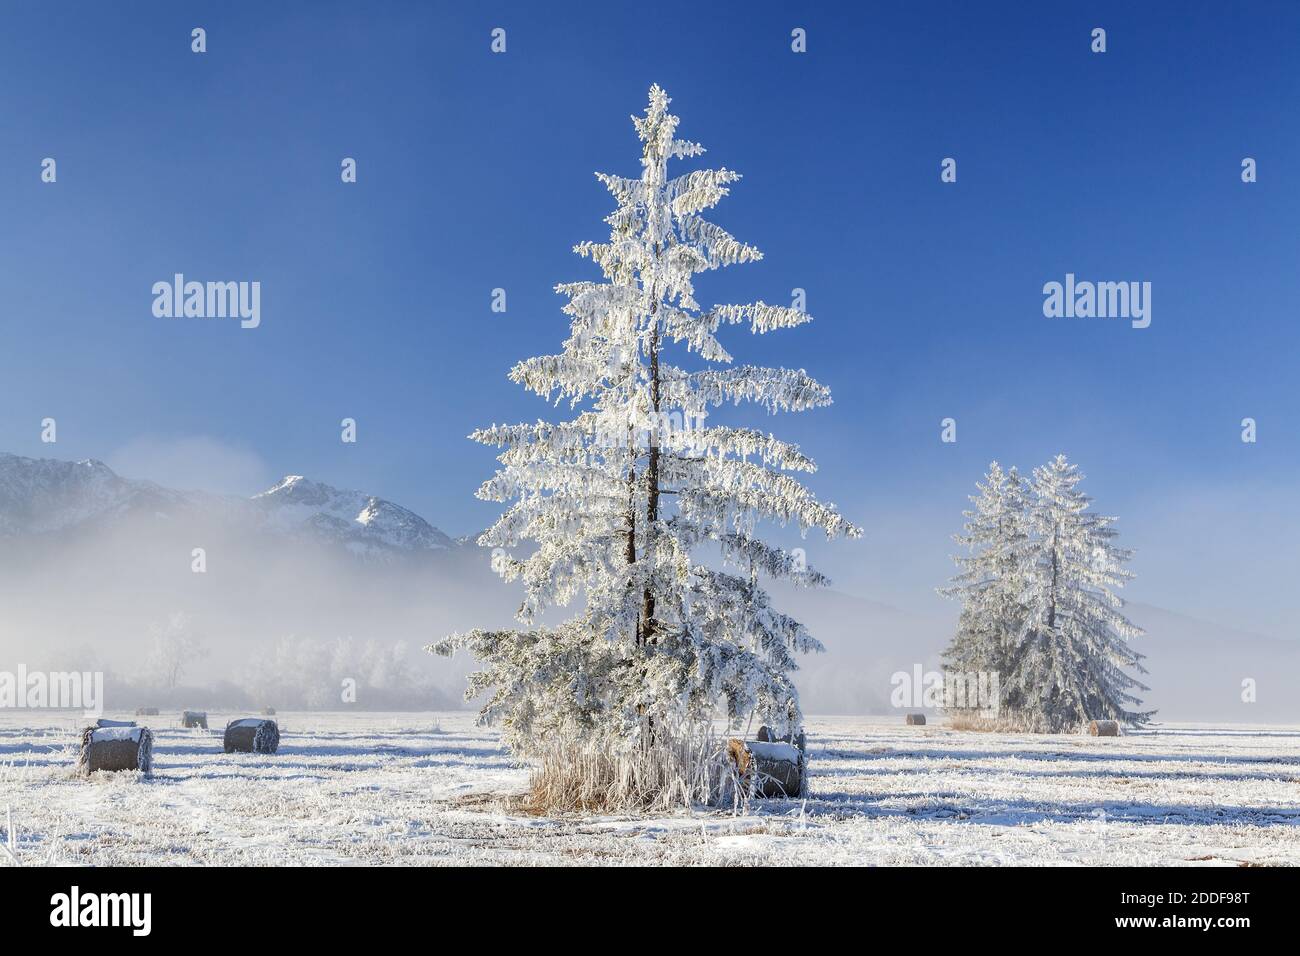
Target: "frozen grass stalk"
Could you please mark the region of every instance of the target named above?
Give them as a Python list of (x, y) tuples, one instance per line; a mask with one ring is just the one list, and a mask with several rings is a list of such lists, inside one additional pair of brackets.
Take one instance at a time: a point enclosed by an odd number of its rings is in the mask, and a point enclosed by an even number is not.
[(660, 732), (653, 741), (620, 742), (597, 738), (584, 740), (558, 739), (542, 748), (530, 781), (528, 807), (537, 812), (661, 812), (696, 806), (738, 805), (744, 800), (733, 763), (727, 758), (725, 743), (708, 725), (684, 728), (676, 733)]

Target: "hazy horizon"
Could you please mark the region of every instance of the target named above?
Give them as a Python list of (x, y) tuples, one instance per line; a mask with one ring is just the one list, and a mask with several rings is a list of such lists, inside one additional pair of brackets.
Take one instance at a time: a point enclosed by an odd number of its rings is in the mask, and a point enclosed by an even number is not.
[[(101, 459), (121, 475), (175, 488), (251, 497), (290, 473), (394, 501), (455, 538), (483, 530), (500, 510), (473, 493), (495, 470), (494, 451), (466, 439), (478, 426), (569, 417), (506, 379), (515, 361), (557, 351), (569, 328), (553, 286), (600, 275), (571, 246), (606, 237), (611, 200), (592, 173), (637, 174), (640, 148), (628, 119), (658, 82), (708, 163), (742, 172), (716, 221), (766, 254), (762, 262), (699, 277), (699, 302), (789, 302), (802, 289), (813, 323), (766, 336), (723, 330), (737, 361), (804, 369), (831, 389), (834, 405), (794, 416), (723, 407), (710, 422), (752, 425), (798, 445), (820, 465), (807, 484), (866, 532), (861, 540), (831, 542), (776, 528), (772, 542), (798, 548), (834, 581), (828, 601), (789, 597), (830, 649), (801, 673), (807, 706), (873, 707), (894, 669), (935, 661), (958, 615), (934, 590), (948, 580), (967, 498), (993, 459), (1026, 473), (1062, 451), (1080, 466), (1097, 511), (1118, 516), (1119, 545), (1136, 551), (1124, 596), (1150, 623), (1151, 701), (1177, 712), (1286, 714), (1291, 706), (1265, 679), (1297, 674), (1300, 438), (1293, 430), (1298, 182), (1288, 172), (1300, 138), (1293, 116), (1300, 79), (1282, 36), (1300, 34), (1300, 6), (1262, 2), (1247, 16), (1210, 5), (1039, 6), (1002, 19), (957, 2), (795, 12), (776, 1), (701, 7), (670, 0), (654, 22), (623, 6), (572, 19), (520, 2), (482, 10), (293, 3), (193, 11), (150, 0), (124, 18), (109, 6), (13, 7), (0, 34), (0, 62), (40, 83), (4, 87), (0, 201), (13, 228), (1, 231), (0, 449), (34, 458)], [(425, 643), (449, 629), (508, 624), (517, 596), (476, 557), (447, 577), (354, 570), (333, 557), (224, 537), (219, 521), (206, 530), (218, 559), (200, 581), (188, 573), (186, 535), (141, 525), (16, 552), (0, 538), (0, 656), (95, 642), (129, 662), (152, 622), (189, 609), (216, 643), (209, 667), (235, 671), (252, 649), (293, 633)], [(260, 323), (157, 316), (151, 288), (180, 274), (205, 282), (260, 282)], [(1045, 315), (1045, 285), (1079, 280), (1149, 284), (1148, 323)], [(412, 653), (412, 663), (450, 688), (471, 665)], [(1234, 685), (1260, 679), (1258, 704), (1234, 703)], [(1104, 56), (1088, 48), (1097, 21), (1111, 37)], [(508, 30), (508, 53), (490, 53), (490, 29)], [(207, 52), (190, 52), (196, 16), (207, 31)], [(791, 52), (792, 28), (806, 30), (808, 53)], [(344, 158), (356, 159), (357, 181), (340, 180)], [(44, 159), (57, 159), (57, 181), (41, 181)], [(1242, 181), (1243, 159), (1258, 162), (1258, 181)], [(940, 180), (946, 158), (956, 160), (956, 182)], [(355, 421), (357, 441), (340, 441), (343, 421)]]

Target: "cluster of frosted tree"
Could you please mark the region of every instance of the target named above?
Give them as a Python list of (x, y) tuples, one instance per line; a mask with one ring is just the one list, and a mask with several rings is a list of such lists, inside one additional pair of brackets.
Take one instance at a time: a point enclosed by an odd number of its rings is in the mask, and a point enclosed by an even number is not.
[(406, 644), (399, 642), (386, 645), (374, 640), (359, 641), (350, 637), (329, 641), (291, 634), (252, 655), (239, 683), (254, 704), (282, 709), (333, 710), (355, 707), (368, 710), (428, 708), (430, 695), (435, 693), (429, 676), (419, 674), (408, 660)]
[[(783, 732), (802, 721), (792, 676), (798, 653), (822, 649), (803, 625), (773, 607), (759, 580), (783, 577), (808, 586), (825, 582), (798, 554), (761, 541), (755, 527), (762, 520), (824, 530), (828, 537), (861, 534), (830, 505), (818, 501), (792, 474), (816, 468), (797, 447), (754, 429), (703, 423), (711, 407), (745, 401), (776, 411), (800, 411), (830, 404), (829, 391), (803, 371), (735, 364), (716, 335), (721, 327), (745, 323), (754, 334), (789, 329), (811, 321), (805, 310), (762, 303), (701, 308), (693, 296), (696, 273), (760, 259), (761, 253), (702, 217), (740, 176), (726, 169), (703, 169), (669, 177), (668, 161), (699, 156), (704, 148), (674, 136), (678, 123), (664, 91), (655, 85), (643, 117), (632, 117), (642, 146), (640, 178), (597, 174), (616, 200), (608, 242), (582, 242), (574, 251), (599, 265), (604, 280), (560, 284), (571, 331), (560, 353), (527, 359), (512, 368), (512, 381), (578, 411), (570, 421), (486, 427), (470, 437), (502, 449), (500, 470), (477, 491), (481, 499), (512, 503), (478, 543), (497, 550), (494, 565), (505, 581), (522, 581), (521, 629), (479, 630), (447, 638), (430, 648), (442, 654), (468, 648), (485, 666), (470, 677), (467, 698), (489, 694), (481, 719), (501, 722), (513, 749), (535, 755), (549, 742), (598, 743), (627, 752), (652, 750), (720, 715), (736, 723), (756, 717)], [(541, 614), (579, 599), (583, 609), (565, 622), (542, 627)], [(523, 542), (533, 542), (527, 556), (510, 552)]]
[(183, 612), (172, 612), (165, 623), (156, 623), (151, 627), (150, 648), (144, 669), (145, 681), (164, 690), (175, 690), (195, 663), (207, 656), (208, 652), (201, 638), (195, 633), (191, 616)]
[(1083, 476), (1061, 455), (1033, 472), (1032, 481), (992, 463), (965, 516), (964, 533), (954, 537), (969, 552), (955, 558), (960, 571), (940, 593), (962, 602), (957, 632), (944, 656), (949, 672), (997, 674), (1002, 697), (996, 704), (1002, 721), (1029, 730), (1055, 732), (1076, 729), (1088, 719), (1111, 719), (1137, 725), (1151, 715), (1135, 709), (1141, 702), (1132, 692), (1148, 689), (1125, 671), (1146, 672), (1127, 640), (1143, 633), (1120, 613), (1124, 601), (1113, 592), (1133, 576), (1122, 567), (1132, 553), (1114, 545), (1116, 519), (1089, 511), (1091, 499), (1077, 488)]

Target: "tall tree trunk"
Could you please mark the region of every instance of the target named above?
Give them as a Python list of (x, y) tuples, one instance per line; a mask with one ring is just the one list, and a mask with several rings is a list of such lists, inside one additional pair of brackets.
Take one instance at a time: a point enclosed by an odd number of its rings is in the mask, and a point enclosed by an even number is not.
[[(654, 534), (659, 514), (659, 497), (660, 453), (658, 431), (661, 426), (660, 415), (659, 338), (657, 323), (652, 330), (651, 345), (651, 395), (652, 407), (655, 417), (655, 424), (646, 473), (647, 489), (647, 551), (650, 551), (649, 543)], [(643, 594), (642, 618), (645, 638), (648, 643), (654, 643), (656, 601), (652, 585), (647, 585)], [(652, 316), (655, 310), (652, 306)]]
[[(646, 543), (643, 555), (653, 561), (655, 533), (659, 510), (659, 488), (660, 454), (658, 433), (660, 427), (659, 336), (656, 318), (657, 301), (651, 305), (652, 326), (650, 350), (651, 362), (651, 398), (654, 417), (648, 461), (645, 477), (647, 484)], [(643, 591), (642, 608), (640, 616), (640, 642), (643, 646), (657, 644), (655, 613), (656, 609), (656, 600), (651, 577)], [(657, 737), (654, 715), (647, 717), (649, 740), (653, 745)], [(649, 573), (653, 575), (653, 563)], [(643, 666), (643, 681), (646, 670)]]
[[(649, 351), (650, 359), (650, 394), (653, 417), (649, 455), (645, 478), (647, 484), (646, 543), (645, 554), (653, 559), (654, 538), (659, 511), (659, 491), (660, 457), (659, 438), (661, 397), (659, 362), (660, 342), (657, 315), (659, 300), (656, 286), (652, 283), (650, 312), (651, 334)], [(643, 592), (640, 629), (642, 643), (651, 644), (656, 643), (655, 630), (656, 601), (652, 581), (647, 583)], [(657, 242), (654, 248), (656, 260), (660, 257), (660, 248)]]
[[(635, 540), (636, 526), (635, 494), (636, 488), (636, 478), (635, 459), (633, 458), (628, 471), (628, 506), (626, 514), (627, 539), (625, 553), (626, 561), (629, 566), (635, 565), (637, 557)], [(642, 642), (642, 625), (639, 618), (635, 624), (634, 637), (634, 644), (639, 647)], [(632, 454), (634, 436), (630, 427), (627, 432), (629, 453)]]
[(1048, 623), (1049, 630), (1054, 630), (1055, 625), (1059, 568), (1058, 552), (1059, 540), (1059, 525), (1054, 526), (1052, 552), (1052, 569)]

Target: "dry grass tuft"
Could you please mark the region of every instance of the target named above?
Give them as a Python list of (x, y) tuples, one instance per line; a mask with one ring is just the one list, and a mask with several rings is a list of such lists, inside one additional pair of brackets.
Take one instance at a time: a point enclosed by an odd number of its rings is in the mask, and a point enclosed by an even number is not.
[(523, 805), (533, 813), (666, 812), (706, 805), (716, 806), (731, 802), (734, 808), (745, 801), (734, 763), (727, 758), (725, 742), (708, 727), (696, 727), (679, 732), (657, 731), (653, 742), (555, 740), (540, 755)]
[(955, 711), (948, 714), (948, 728), (954, 730), (993, 733), (1023, 733), (1032, 732), (1032, 729), (1016, 718), (1008, 717), (993, 717), (983, 716), (976, 712)]

